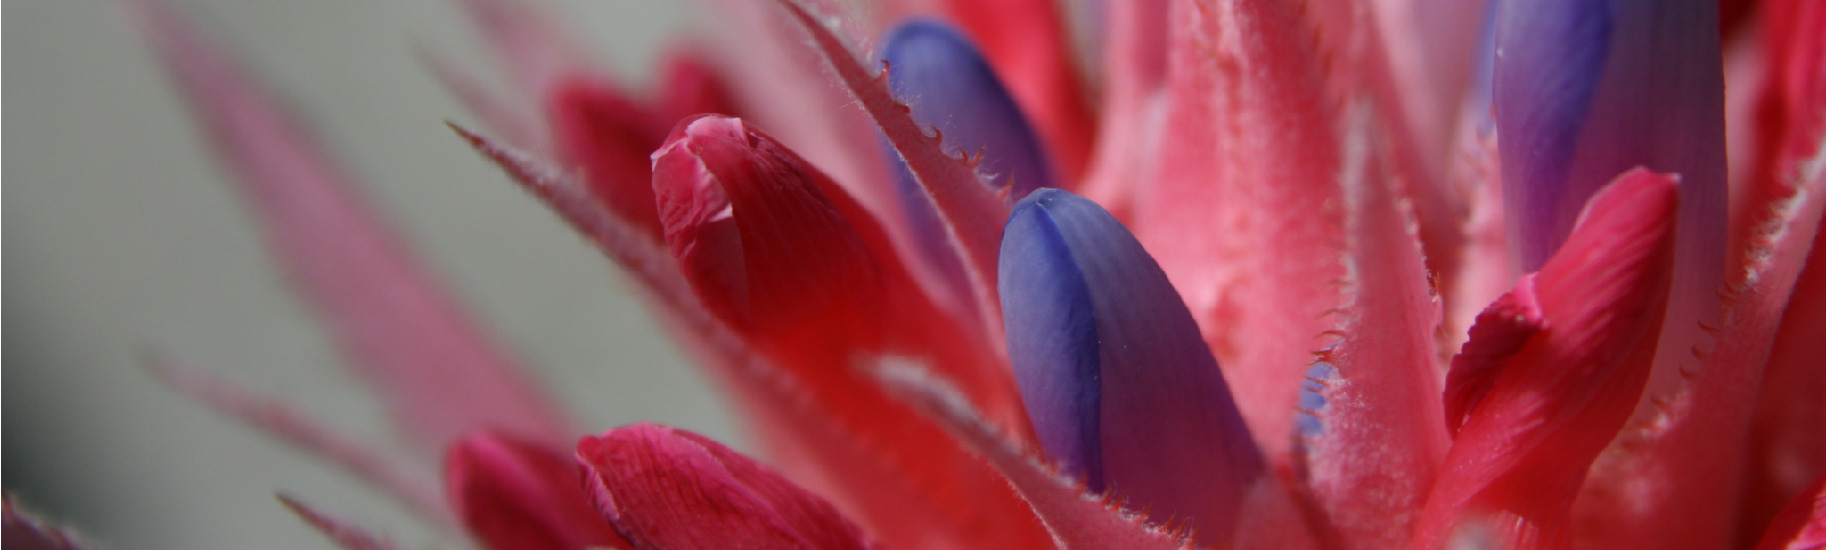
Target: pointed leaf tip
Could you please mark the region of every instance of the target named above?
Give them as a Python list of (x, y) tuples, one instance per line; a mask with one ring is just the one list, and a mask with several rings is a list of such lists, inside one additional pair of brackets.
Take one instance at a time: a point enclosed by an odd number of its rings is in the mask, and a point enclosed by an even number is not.
[(810, 40), (814, 50), (843, 86), (873, 120), (902, 159), (933, 205), (963, 266), (985, 325), (992, 328), (999, 326), (998, 303), (994, 295), (997, 253), (1002, 227), (1008, 216), (1008, 203), (983, 184), (974, 169), (967, 161), (947, 154), (936, 136), (929, 136), (913, 118), (906, 106), (895, 100), (883, 80), (859, 63), (854, 53), (815, 15), (796, 0), (776, 0)]
[(1106, 487), (1135, 510), (1146, 510), (1156, 521), (1185, 523), (1204, 545), (1229, 537), (1241, 500), (1263, 469), (1262, 459), (1236, 408), (1217, 365), (1183, 302), (1159, 267), (1121, 223), (1094, 203), (1061, 190), (1041, 189), (1019, 203), (1004, 235), (999, 283), (1010, 354), (1022, 394), (1043, 446), (1071, 472), (1085, 474), (1094, 491)]
[(280, 494), (275, 497), (289, 510), (344, 550), (394, 550), (395, 546), (388, 541), (340, 518), (328, 515), (294, 498), (284, 494)]
[(478, 427), (491, 427), (562, 445), (567, 431), (564, 417), (508, 352), (497, 346), (417, 260), (362, 198), (353, 181), (264, 87), (174, 9), (154, 0), (130, 2), (144, 34), (162, 60), (259, 223), (290, 280), (329, 327), (356, 372), (385, 399), (398, 426), (426, 452), (436, 452), (456, 437)]

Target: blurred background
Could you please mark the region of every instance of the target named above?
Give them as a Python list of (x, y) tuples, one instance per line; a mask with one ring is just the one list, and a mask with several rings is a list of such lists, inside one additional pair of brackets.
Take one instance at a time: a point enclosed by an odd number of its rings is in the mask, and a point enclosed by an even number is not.
[[(273, 272), (252, 225), (117, 3), (106, 0), (14, 0), (6, 3), (3, 26), (5, 85), (4, 256), (3, 482), (6, 490), (50, 518), (74, 525), (110, 548), (327, 548), (331, 545), (273, 501), (278, 490), (389, 535), (405, 548), (462, 547), (460, 539), (435, 533), (343, 473), (165, 389), (143, 372), (139, 359), (156, 346), (197, 360), (241, 385), (291, 400), (302, 410), (375, 442), (391, 438), (375, 400), (342, 371), (334, 348)], [(616, 269), (451, 135), (443, 120), (474, 121), (415, 61), (414, 47), (434, 48), (480, 72), (489, 60), (448, 0), (172, 0), (218, 34), (278, 90), (365, 185), (369, 196), (483, 320), (512, 345), (592, 432), (643, 419), (672, 424), (740, 444), (717, 398), (627, 291)], [(682, 31), (689, 16), (678, 3), (661, 1), (577, 0), (555, 2), (579, 37), (597, 49), (605, 66), (641, 83), (663, 39)]]

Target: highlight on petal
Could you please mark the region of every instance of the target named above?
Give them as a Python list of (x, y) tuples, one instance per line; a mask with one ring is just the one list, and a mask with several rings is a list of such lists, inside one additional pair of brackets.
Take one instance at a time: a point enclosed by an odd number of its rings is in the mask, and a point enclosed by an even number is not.
[(652, 100), (641, 101), (629, 90), (601, 77), (575, 73), (552, 83), (542, 101), (559, 158), (580, 170), (582, 179), (589, 191), (607, 207), (655, 238), (661, 237), (651, 182), (651, 153), (660, 147), (676, 122), (688, 116), (706, 113), (732, 114), (734, 110), (716, 74), (689, 50), (673, 51), (664, 61), (663, 73)]
[(1757, 546), (1757, 550), (1816, 550), (1826, 547), (1826, 474), (1822, 476), (1793, 499), (1776, 517)]
[(624, 548), (629, 545), (592, 508), (583, 492), (574, 462), (562, 454), (499, 434), (486, 432), (474, 434), (456, 442), (445, 455), (445, 478), (447, 495), (470, 533), (488, 548), (530, 550), (579, 550), (603, 547)]
[(1188, 526), (1203, 545), (1228, 538), (1243, 497), (1263, 469), (1262, 459), (1235, 406), (1221, 374), (1183, 302), (1151, 257), (1115, 218), (1095, 204), (1064, 191), (1043, 188), (1021, 202), (1010, 219), (1003, 241), (999, 282), (1009, 350), (1024, 401), (1047, 455), (1064, 464), (1067, 473), (1084, 476), (1093, 491), (1109, 490), (1134, 510), (1145, 510), (1157, 522)]
[[(878, 56), (887, 66), (888, 83), (897, 98), (909, 105), (914, 121), (936, 128), (948, 152), (977, 159), (977, 169), (989, 177), (996, 188), (1007, 188), (1016, 200), (1041, 187), (1063, 187), (1050, 158), (1025, 115), (976, 48), (965, 36), (939, 20), (921, 18), (908, 20), (887, 31)], [(918, 185), (895, 153), (896, 182), (916, 190)]]
[[(1517, 323), (1506, 315), (1538, 308), (1541, 329), (1535, 332), (1474, 328), (1467, 358), (1455, 361), (1449, 379), (1461, 381), (1448, 395), (1454, 409), (1467, 408), (1443, 470), (1426, 505), (1416, 533), (1417, 548), (1438, 548), (1469, 533), (1465, 529), (1484, 529), (1499, 545), (1570, 544), (1571, 505), (1593, 461), (1627, 421), (1648, 379), (1667, 293), (1677, 202), (1675, 179), (1638, 169), (1622, 175), (1593, 198), (1566, 245), (1542, 269), (1486, 314), (1504, 325)], [(1466, 380), (1476, 380), (1482, 397), (1467, 399)]]
[(731, 325), (752, 332), (762, 343), (789, 346), (813, 346), (807, 339), (852, 343), (877, 336), (886, 290), (881, 266), (855, 225), (825, 192), (837, 190), (835, 184), (784, 147), (734, 118), (703, 116), (681, 122), (663, 148), (654, 154), (654, 189), (667, 242), (705, 305)]
[(63, 529), (45, 522), (17, 506), (13, 495), (9, 494), (4, 495), (0, 511), (0, 545), (16, 550), (83, 550), (91, 547), (74, 534)]
[(599, 513), (638, 549), (709, 548), (802, 549), (832, 550), (873, 548), (861, 531), (828, 503), (749, 458), (695, 433), (642, 423), (582, 439), (577, 446), (577, 461), (584, 474), (584, 487)]
[(494, 428), (560, 446), (567, 436), (564, 417), (525, 371), (479, 328), (363, 202), (351, 181), (263, 88), (170, 7), (156, 0), (128, 2), (142, 29), (200, 120), (204, 131), (264, 229), (269, 243), (293, 284), (329, 326), (356, 373), (384, 398), (397, 425), (424, 451), (433, 452), (460, 435), (477, 428)]

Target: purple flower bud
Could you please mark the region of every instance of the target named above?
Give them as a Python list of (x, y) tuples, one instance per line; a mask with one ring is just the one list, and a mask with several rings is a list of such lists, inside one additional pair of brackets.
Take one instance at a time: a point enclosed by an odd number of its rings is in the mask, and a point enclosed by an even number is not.
[(1001, 251), (999, 285), (1010, 355), (1024, 402), (1044, 450), (1070, 473), (1084, 477), (1092, 490), (1109, 490), (1133, 510), (1145, 510), (1154, 521), (1191, 527), (1202, 544), (1228, 537), (1243, 495), (1262, 471), (1262, 459), (1233, 402), (1226, 383), (1186, 306), (1156, 263), (1119, 221), (1093, 202), (1056, 189), (1040, 189), (1018, 204), (1008, 223)]

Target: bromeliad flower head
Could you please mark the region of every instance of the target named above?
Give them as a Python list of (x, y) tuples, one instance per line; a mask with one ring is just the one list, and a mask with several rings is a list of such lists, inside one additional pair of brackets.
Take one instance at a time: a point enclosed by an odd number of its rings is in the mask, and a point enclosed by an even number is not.
[[(361, 204), (345, 176), (222, 54), (161, 4), (131, 3), (294, 277), (417, 448), (444, 454), (442, 495), (423, 464), (403, 464), (169, 357), (156, 366), (172, 385), (326, 457), (488, 548), (504, 549), (649, 548), (1814, 548), (1826, 543), (1826, 347), (1826, 254), (1817, 254), (1826, 180), (1826, 6), (1806, 0), (1747, 2), (1675, 1), (1212, 0), (889, 2), (852, 13), (813, 0), (714, 1), (723, 39), (676, 49), (654, 91), (633, 90), (594, 70), (537, 8), (501, 0), (458, 1), (501, 55), (517, 93), (492, 98), (446, 62), (433, 65), (488, 128), (456, 132), (640, 281), (654, 308), (737, 402), (764, 458), (750, 458), (688, 431), (641, 424), (582, 438), (505, 352), (488, 342)], [(288, 498), (287, 505), (346, 548), (383, 548), (382, 540)], [(1065, 22), (1087, 21), (1098, 48), (1087, 70)]]

